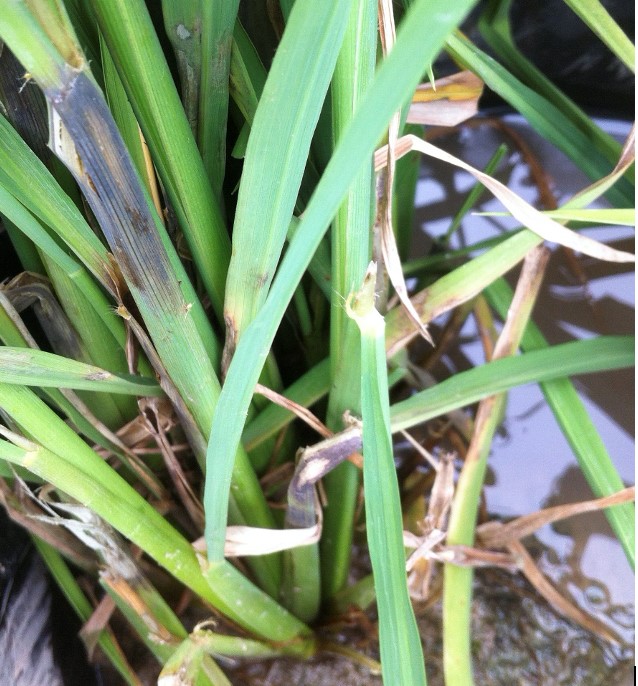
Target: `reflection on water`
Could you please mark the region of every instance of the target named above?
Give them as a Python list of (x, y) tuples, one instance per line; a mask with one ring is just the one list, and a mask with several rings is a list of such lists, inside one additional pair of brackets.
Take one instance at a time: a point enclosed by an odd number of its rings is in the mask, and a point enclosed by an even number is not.
[[(482, 570), (477, 572), (472, 611), (473, 662), (475, 683), (493, 686), (602, 686), (629, 686), (633, 681), (633, 661), (631, 648), (615, 647), (554, 613), (538, 600), (533, 591), (521, 577), (514, 577), (502, 571)], [(428, 683), (432, 686), (444, 686), (442, 662), (442, 645), (440, 641), (440, 614), (435, 607), (418, 620), (427, 653)]]
[[(510, 391), (506, 418), (491, 450), (489, 486), (485, 489), (489, 512), (505, 517), (527, 513), (540, 508), (592, 498), (592, 494), (538, 387), (529, 386)], [(535, 543), (540, 566), (562, 593), (569, 596), (579, 605), (610, 625), (623, 639), (633, 644), (633, 573), (603, 514), (597, 513), (579, 516), (539, 530)], [(632, 266), (602, 263), (589, 258), (574, 260), (563, 251), (555, 249), (534, 314), (535, 320), (551, 344), (602, 334), (626, 334), (634, 332), (634, 279)], [(620, 474), (627, 483), (634, 483), (634, 378), (632, 369), (579, 377), (574, 383)], [(425, 159), (417, 193), (417, 218), (424, 232), (414, 240), (413, 257), (422, 256), (430, 243), (427, 236), (441, 236), (448, 230), (450, 214), (457, 209), (474, 183), (468, 173)], [(590, 182), (568, 159), (527, 128), (520, 116), (505, 117), (508, 125), (525, 138), (547, 174), (559, 204)], [(438, 138), (436, 144), (481, 169), (504, 139), (498, 130), (485, 126)], [(467, 217), (450, 247), (458, 247), (491, 237), (517, 225), (509, 217)], [(513, 152), (496, 176), (526, 199), (537, 204), (539, 194), (519, 153)], [(481, 364), (485, 358), (471, 317), (461, 332), (463, 343), (459, 358), (444, 360), (452, 371), (459, 366), (459, 359), (466, 358), (466, 364)], [(585, 230), (588, 235), (633, 252), (633, 229), (608, 227)], [(604, 127), (621, 141), (631, 128), (626, 122), (606, 122)], [(500, 204), (485, 193), (478, 211), (502, 211)], [(627, 655), (606, 652), (605, 661), (621, 659)]]

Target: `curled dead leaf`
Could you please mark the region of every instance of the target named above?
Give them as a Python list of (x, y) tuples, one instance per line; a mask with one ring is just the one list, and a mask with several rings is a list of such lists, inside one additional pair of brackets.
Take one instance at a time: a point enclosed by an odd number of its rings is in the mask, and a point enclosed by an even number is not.
[[(514, 217), (529, 229), (548, 241), (557, 243), (582, 253), (602, 260), (621, 263), (635, 262), (635, 255), (614, 249), (589, 237), (575, 233), (541, 213), (500, 182), (490, 176), (437, 147), (413, 135), (407, 135), (397, 140), (396, 153), (397, 159), (412, 149), (453, 165), (470, 173), (498, 198)], [(375, 169), (379, 170), (385, 166), (388, 152), (386, 145), (375, 152)]]
[(478, 102), (482, 94), (484, 85), (483, 81), (470, 71), (465, 70), (437, 80), (433, 84), (427, 83), (419, 85), (413, 97), (407, 116), (408, 123), (438, 126), (453, 127), (474, 116), (478, 110)]

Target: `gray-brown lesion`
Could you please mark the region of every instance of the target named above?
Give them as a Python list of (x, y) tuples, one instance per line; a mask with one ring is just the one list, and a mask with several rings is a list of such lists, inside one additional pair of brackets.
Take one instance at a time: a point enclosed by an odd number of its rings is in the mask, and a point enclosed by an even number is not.
[(304, 528), (314, 526), (317, 520), (316, 516), (314, 486), (323, 477), (354, 453), (359, 452), (362, 446), (361, 431), (361, 424), (358, 420), (350, 419), (351, 426), (344, 431), (315, 445), (299, 451), (296, 470), (288, 489), (288, 507), (285, 521), (288, 528)]

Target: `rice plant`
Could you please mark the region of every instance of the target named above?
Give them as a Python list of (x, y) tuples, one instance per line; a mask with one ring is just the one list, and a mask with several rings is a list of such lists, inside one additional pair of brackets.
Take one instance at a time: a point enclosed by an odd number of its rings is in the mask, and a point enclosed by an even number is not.
[[(568, 377), (633, 365), (633, 338), (610, 336), (549, 347), (531, 317), (546, 258), (545, 240), (603, 260), (632, 262), (635, 257), (577, 233), (582, 222), (633, 222), (633, 147), (617, 144), (517, 52), (510, 36), (506, 1), (487, 3), (480, 23), (499, 60), (488, 56), (459, 31), (474, 1), (414, 0), (397, 3), (358, 0), (258, 2), (177, 0), (33, 0), (4, 3), (0, 19), (0, 216), (22, 268), (0, 287), (0, 472), (4, 507), (29, 530), (53, 575), (96, 643), (128, 684), (141, 683), (107, 621), (97, 620), (92, 599), (78, 583), (78, 574), (91, 577), (154, 657), (164, 683), (227, 684), (224, 659), (309, 658), (330, 647), (322, 628), (349, 606), (377, 610), (380, 666), (385, 684), (425, 685), (429, 653), (419, 638), (412, 601), (416, 560), (444, 559), (443, 592), (446, 683), (472, 684), (469, 620), (473, 556), (482, 547), (477, 512), (490, 446), (508, 388), (538, 382), (632, 566), (634, 557), (633, 493), (627, 491)], [(475, 105), (485, 83), (589, 176), (592, 184), (553, 214), (536, 210), (491, 176), (501, 151), (486, 170), (475, 170), (424, 139), (433, 112)], [(522, 227), (473, 251), (442, 252), (436, 268), (416, 267), (417, 290), (407, 290), (405, 275), (419, 155), (429, 155), (470, 171), (482, 188), (494, 194)], [(479, 402), (455, 492), (435, 514), (434, 493), (424, 492), (442, 538), (413, 541), (404, 530), (400, 484), (393, 461), (393, 435)], [(437, 346), (426, 325), (444, 315), (463, 318), (480, 307), (504, 326), (488, 362), (422, 390), (414, 390), (408, 346), (418, 336)], [(608, 27), (602, 33), (610, 49), (633, 68), (633, 45), (595, 1), (573, 4), (583, 21)], [(372, 573), (352, 583), (353, 541), (363, 527)], [(433, 63), (445, 51), (466, 75), (434, 82)], [(431, 468), (439, 486), (454, 476), (443, 456)], [(523, 261), (524, 265), (514, 296), (502, 276)], [(588, 206), (603, 194), (615, 207), (602, 212)], [(504, 539), (494, 547), (509, 554), (517, 539)], [(471, 197), (455, 218), (456, 226), (474, 203)], [(348, 648), (352, 660), (371, 660)]]

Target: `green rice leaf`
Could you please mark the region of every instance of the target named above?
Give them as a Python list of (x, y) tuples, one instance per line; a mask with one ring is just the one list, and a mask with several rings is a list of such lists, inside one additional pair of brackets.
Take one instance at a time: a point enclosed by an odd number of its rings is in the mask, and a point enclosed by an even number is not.
[(0, 382), (21, 385), (60, 388), (68, 388), (151, 397), (163, 396), (163, 392), (157, 383), (145, 378), (108, 372), (98, 367), (62, 357), (48, 352), (26, 348), (0, 347)]
[[(5, 118), (0, 115), (0, 185), (39, 219), (44, 225), (49, 227), (75, 254), (86, 267), (90, 271), (95, 275), (99, 282), (109, 290), (113, 288), (109, 268), (107, 250), (89, 226), (77, 208), (44, 165), (28, 147)], [(37, 237), (31, 234), (30, 238), (38, 244)]]
[[(150, 504), (29, 389), (0, 382), (0, 405), (29, 439), (2, 431), (12, 442), (0, 439), (0, 459), (22, 466), (93, 511), (141, 549), (197, 595), (244, 628), (268, 640), (286, 642), (310, 630), (250, 582), (225, 559), (217, 568), (217, 574), (229, 583), (209, 584), (204, 578), (198, 557), (192, 545)], [(255, 602), (243, 602), (249, 595)]]
[[(607, 224), (614, 225), (635, 226), (635, 209), (609, 208), (571, 209), (568, 208), (560, 209), (544, 211), (543, 214), (560, 221), (568, 221), (585, 222), (591, 224)], [(479, 212), (481, 213), (474, 213), (478, 216), (510, 216), (505, 212)]]
[(346, 305), (348, 313), (357, 324), (361, 332), (361, 394), (364, 486), (367, 540), (372, 564), (379, 619), (379, 637), (383, 678), (385, 684), (417, 686), (426, 682), (421, 642), (408, 592), (406, 574), (400, 497), (391, 437), (383, 318), (374, 307), (376, 276), (376, 266), (373, 262), (368, 270), (361, 290), (349, 298)]
[(563, 0), (631, 71), (635, 72), (635, 47), (630, 39), (622, 30), (599, 0)]
[[(351, 185), (345, 199), (334, 218), (331, 230), (331, 246), (332, 266), (330, 300), (330, 339), (331, 385), (326, 422), (331, 431), (340, 431), (343, 427), (342, 417), (345, 410), (360, 413), (360, 365), (359, 358), (360, 338), (357, 326), (347, 315), (343, 306), (344, 298), (362, 282), (372, 251), (373, 171), (369, 164), (363, 167)], [(331, 89), (332, 129), (335, 146), (345, 132), (373, 79), (375, 66), (377, 34), (377, 3), (373, 0), (361, 0), (353, 3), (346, 33), (336, 66)], [(330, 597), (346, 584), (350, 564), (354, 517), (360, 482), (359, 470), (351, 463), (344, 463), (328, 474), (324, 480), (327, 497), (321, 546), (322, 552), (322, 584), (324, 597)]]
[[(230, 365), (214, 418), (208, 449), (205, 495), (204, 499), (207, 522), (206, 536), (209, 559), (217, 560), (222, 558), (228, 498), (232, 466), (252, 395), (278, 326), (297, 286), (322, 236), (362, 165), (368, 164), (377, 143), (393, 113), (411, 96), (426, 66), (439, 51), (449, 31), (461, 21), (473, 3), (469, 0), (455, 3), (452, 8), (447, 0), (420, 0), (413, 5), (399, 29), (396, 44), (392, 52), (378, 70), (374, 80), (354, 118), (341, 140), (302, 218), (296, 234), (283, 260), (266, 301), (240, 342)], [(423, 31), (424, 24), (429, 27), (426, 36)]]
[[(479, 21), (479, 29), (481, 34), (502, 63), (517, 78), (555, 106), (579, 129), (588, 137), (592, 145), (597, 148), (613, 165), (619, 156), (621, 147), (612, 136), (604, 131), (529, 60), (520, 52), (513, 39), (509, 14), (512, 0), (488, 0)], [(627, 177), (633, 181), (633, 173)]]
[[(465, 65), (480, 77), (488, 87), (497, 93), (526, 118), (532, 128), (569, 157), (583, 172), (593, 180), (597, 180), (607, 174), (614, 163), (597, 148), (592, 146), (591, 137), (573, 124), (563, 111), (517, 79), (501, 65), (461, 35), (451, 35), (447, 41), (447, 50), (454, 59)], [(623, 179), (607, 193), (607, 197), (618, 207), (633, 207), (633, 188), (627, 179)]]
[(348, 19), (351, 0), (339, 0), (319, 4), (311, 0), (297, 0), (292, 11), (267, 79), (255, 116), (247, 146), (233, 230), (233, 254), (229, 269), (224, 309), (227, 328), (228, 354), (232, 354), (237, 341), (264, 301), (275, 272), (296, 202), (313, 134), (334, 67)]
[(204, 283), (216, 313), (221, 318), (226, 274), (230, 253), (230, 242), (218, 202), (213, 193), (195, 142), (146, 6), (142, 0), (96, 0), (92, 5), (101, 30), (143, 132), (154, 162), (176, 213), (199, 273)]
[[(393, 405), (391, 409), (392, 432), (397, 432), (411, 427), (452, 410), (470, 405), (488, 396), (503, 392), (516, 386), (611, 369), (619, 369), (633, 366), (635, 361), (635, 339), (631, 336), (602, 336), (592, 339), (570, 342), (527, 352), (522, 355), (495, 360), (456, 375)], [(503, 312), (501, 304), (498, 309)]]

